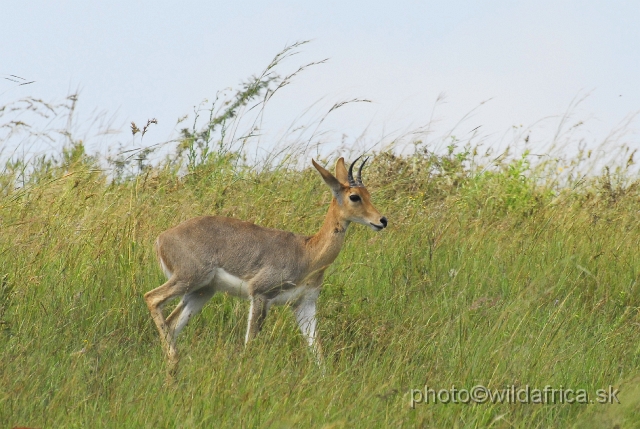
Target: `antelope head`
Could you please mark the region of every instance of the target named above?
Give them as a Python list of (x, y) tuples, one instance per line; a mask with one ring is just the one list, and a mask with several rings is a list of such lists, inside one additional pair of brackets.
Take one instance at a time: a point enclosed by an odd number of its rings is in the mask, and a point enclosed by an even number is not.
[(335, 170), (335, 176), (312, 160), (313, 164), (331, 190), (337, 204), (338, 217), (349, 222), (355, 222), (369, 227), (375, 231), (380, 231), (387, 226), (387, 218), (381, 215), (373, 205), (368, 191), (364, 185), (361, 176), (362, 170), (368, 158), (363, 161), (358, 170), (356, 178), (353, 177), (353, 168), (360, 157), (355, 160), (350, 166), (348, 170), (345, 165), (344, 158), (337, 159)]

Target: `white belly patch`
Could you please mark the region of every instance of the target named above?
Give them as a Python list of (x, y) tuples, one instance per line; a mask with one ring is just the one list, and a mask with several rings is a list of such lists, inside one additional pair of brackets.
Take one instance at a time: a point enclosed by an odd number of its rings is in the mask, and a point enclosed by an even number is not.
[[(221, 268), (217, 268), (214, 280), (214, 287), (217, 292), (225, 292), (230, 295), (247, 299), (250, 298), (249, 293), (248, 282), (227, 272)], [(304, 285), (284, 290), (276, 296), (269, 300), (269, 305), (283, 305), (295, 302), (303, 295), (310, 290)]]
[(216, 291), (225, 292), (231, 295), (244, 298), (249, 298), (248, 283), (240, 278), (233, 275), (221, 268), (217, 268), (214, 280), (214, 287)]

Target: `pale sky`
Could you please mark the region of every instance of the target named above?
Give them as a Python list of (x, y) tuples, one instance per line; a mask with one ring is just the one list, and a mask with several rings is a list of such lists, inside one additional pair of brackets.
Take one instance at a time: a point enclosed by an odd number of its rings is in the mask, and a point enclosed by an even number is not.
[[(312, 40), (298, 55), (286, 61), (283, 73), (309, 61), (329, 58), (328, 62), (310, 69), (285, 88), (268, 107), (262, 144), (285, 129), (301, 112), (321, 98), (318, 113), (328, 109), (333, 103), (354, 98), (367, 98), (373, 103), (349, 105), (333, 113), (322, 126), (337, 140), (345, 133), (347, 144), (368, 128), (372, 141), (382, 134), (415, 128), (428, 122), (439, 93), (447, 95), (433, 115), (443, 132), (483, 101), (491, 99), (460, 127), (462, 133), (478, 126), (498, 141), (512, 125), (530, 125), (546, 117), (562, 115), (573, 99), (591, 93), (573, 115), (584, 122), (582, 134), (591, 142), (597, 142), (626, 117), (640, 110), (640, 2), (636, 0), (586, 1), (539, 0), (535, 1), (331, 1), (320, 2), (272, 1), (217, 2), (211, 1), (22, 1), (4, 1), (0, 7), (0, 78), (15, 74), (36, 83), (21, 87), (0, 79), (0, 105), (28, 95), (51, 101), (63, 99), (70, 91), (81, 88), (80, 108), (85, 116), (99, 110), (114, 114), (124, 133), (112, 138), (112, 143), (129, 141), (128, 122), (145, 123), (148, 118), (157, 118), (159, 123), (144, 139), (149, 144), (175, 137), (176, 119), (190, 113), (204, 99), (212, 99), (218, 90), (236, 86), (251, 75), (259, 73), (282, 48), (295, 41)], [(553, 119), (538, 124), (534, 134), (542, 141), (551, 137), (559, 120)], [(631, 134), (626, 142), (640, 145), (638, 134)]]

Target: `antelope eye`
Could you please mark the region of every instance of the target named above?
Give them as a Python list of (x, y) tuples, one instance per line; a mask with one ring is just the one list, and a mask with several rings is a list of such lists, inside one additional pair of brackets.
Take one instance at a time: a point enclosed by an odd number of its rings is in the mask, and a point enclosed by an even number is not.
[(349, 197), (352, 202), (357, 202), (361, 200), (360, 196), (356, 194), (352, 194), (354, 195), (350, 195)]

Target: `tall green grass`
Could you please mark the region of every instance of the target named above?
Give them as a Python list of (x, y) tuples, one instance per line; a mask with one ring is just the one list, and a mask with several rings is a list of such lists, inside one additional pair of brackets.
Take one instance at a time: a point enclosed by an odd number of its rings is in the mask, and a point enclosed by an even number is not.
[[(349, 230), (344, 250), (328, 271), (319, 304), (319, 332), (326, 355), (325, 367), (317, 368), (287, 308), (274, 308), (257, 340), (245, 349), (243, 342), (248, 303), (217, 294), (180, 337), (181, 365), (175, 384), (165, 385), (165, 364), (157, 334), (141, 295), (165, 282), (151, 249), (154, 238), (162, 231), (194, 215), (213, 214), (236, 217), (265, 226), (312, 234), (319, 228), (331, 196), (314, 169), (293, 167), (310, 161), (287, 152), (267, 167), (244, 162), (242, 149), (211, 145), (207, 135), (184, 131), (176, 157), (137, 168), (121, 160), (119, 174), (106, 174), (99, 160), (86, 154), (81, 142), (72, 140), (62, 153), (25, 166), (12, 159), (0, 175), (0, 425), (49, 428), (180, 427), (496, 427), (637, 427), (640, 423), (640, 313), (640, 225), (638, 213), (640, 191), (636, 177), (626, 169), (587, 176), (563, 176), (552, 163), (532, 165), (531, 156), (505, 157), (481, 165), (472, 148), (452, 147), (439, 155), (421, 149), (406, 157), (385, 151), (377, 153), (363, 175), (377, 208), (389, 218), (389, 228), (378, 234), (356, 225)], [(593, 399), (598, 388), (618, 387), (621, 404), (419, 404), (410, 408), (411, 389), (522, 386), (586, 389)]]
[[(152, 240), (160, 232), (191, 216), (212, 213), (248, 219), (262, 225), (311, 234), (319, 227), (330, 196), (312, 169), (253, 172), (241, 167), (232, 168), (227, 157), (199, 167), (199, 173), (181, 177), (169, 169), (151, 171), (114, 183), (84, 157), (51, 168), (46, 176), (18, 189), (4, 188), (0, 201), (1, 334), (0, 419), (6, 426), (61, 427), (353, 427), (416, 426), (503, 427), (564, 427), (593, 414), (634, 427), (640, 397), (635, 385), (640, 364), (638, 328), (640, 322), (638, 189), (635, 184), (614, 191), (603, 177), (594, 178), (591, 184), (557, 193), (511, 173), (514, 164), (481, 175), (465, 170), (462, 164), (444, 171), (447, 156), (402, 158), (384, 152), (376, 156), (364, 177), (379, 210), (390, 218), (390, 228), (379, 235), (354, 225), (341, 255), (328, 273), (319, 305), (320, 334), (327, 354), (326, 369), (316, 368), (286, 308), (273, 310), (260, 337), (246, 350), (243, 345), (247, 303), (219, 294), (180, 337), (183, 360), (176, 385), (166, 387), (164, 363), (156, 332), (141, 295), (164, 281), (152, 253)], [(620, 388), (621, 405), (514, 404), (434, 405), (409, 406), (409, 391), (426, 385), (433, 388), (522, 385), (583, 388), (591, 392), (612, 385)]]

